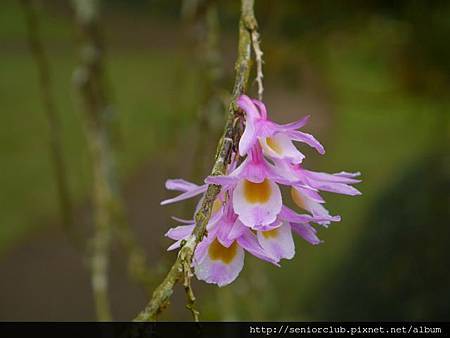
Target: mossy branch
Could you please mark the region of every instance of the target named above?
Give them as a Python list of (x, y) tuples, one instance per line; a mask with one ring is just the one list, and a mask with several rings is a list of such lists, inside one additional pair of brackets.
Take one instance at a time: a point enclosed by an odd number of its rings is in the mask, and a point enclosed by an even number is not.
[[(239, 28), (239, 39), (237, 60), (235, 66), (235, 81), (232, 93), (232, 97), (227, 112), (227, 118), (223, 133), (216, 150), (215, 162), (210, 175), (221, 175), (225, 174), (227, 166), (230, 162), (232, 151), (236, 146), (240, 136), (239, 120), (240, 115), (236, 100), (246, 89), (252, 64), (252, 32), (257, 31), (257, 22), (254, 13), (254, 0), (242, 0)], [(195, 228), (179, 251), (175, 262), (162, 282), (155, 290), (146, 308), (136, 317), (134, 321), (155, 321), (157, 317), (168, 305), (174, 287), (177, 282), (183, 282), (184, 286), (189, 288), (188, 297), (188, 304), (191, 308), (195, 299), (190, 286), (192, 260), (196, 246), (202, 240), (206, 233), (206, 227), (211, 215), (212, 205), (221, 189), (219, 185), (209, 185), (200, 206), (195, 215)], [(198, 321), (198, 312), (194, 319)]]

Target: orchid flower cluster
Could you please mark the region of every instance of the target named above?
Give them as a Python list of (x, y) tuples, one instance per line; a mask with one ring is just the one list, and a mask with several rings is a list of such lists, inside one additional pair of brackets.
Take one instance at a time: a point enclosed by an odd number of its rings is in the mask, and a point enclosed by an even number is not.
[[(236, 279), (243, 267), (245, 252), (278, 266), (281, 259), (292, 259), (296, 253), (292, 233), (294, 232), (312, 245), (322, 243), (312, 222), (325, 227), (332, 222), (340, 221), (340, 216), (332, 216), (324, 206), (325, 202), (319, 192), (324, 191), (348, 195), (357, 195), (361, 193), (350, 185), (360, 182), (356, 177), (360, 174), (344, 172), (333, 174), (312, 171), (304, 168), (303, 163), (305, 156), (296, 147), (293, 142), (302, 142), (315, 149), (321, 154), (325, 153), (323, 146), (311, 135), (298, 130), (307, 124), (309, 116), (288, 124), (278, 124), (269, 119), (265, 105), (260, 101), (241, 95), (236, 102), (245, 114), (245, 128), (239, 143), (238, 152), (229, 166), (225, 176), (208, 176), (202, 186), (179, 179), (166, 180), (166, 189), (183, 192), (178, 196), (161, 202), (162, 206), (204, 194), (208, 184), (216, 184), (222, 186), (221, 192), (214, 201), (210, 219), (207, 225), (207, 234), (196, 247), (193, 259), (193, 268), (198, 279), (224, 287)], [(195, 225), (195, 221), (172, 218), (183, 224), (169, 230), (166, 236), (175, 241), (167, 250), (178, 249), (191, 234)], [(292, 202), (305, 212), (299, 213), (286, 206), (279, 186), (288, 186)], [(244, 159), (238, 165), (236, 158)], [(203, 196), (197, 205), (197, 210), (202, 200)]]

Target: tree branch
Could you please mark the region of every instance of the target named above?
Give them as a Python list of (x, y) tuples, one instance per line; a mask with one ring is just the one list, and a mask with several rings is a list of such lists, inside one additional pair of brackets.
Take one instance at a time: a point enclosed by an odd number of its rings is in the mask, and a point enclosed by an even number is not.
[[(235, 149), (240, 136), (239, 133), (240, 128), (236, 122), (240, 120), (239, 110), (235, 101), (246, 89), (251, 68), (252, 32), (257, 29), (257, 22), (253, 11), (254, 0), (242, 0), (241, 13), (239, 25), (239, 39), (237, 60), (235, 66), (236, 77), (232, 93), (232, 98), (228, 108), (227, 120), (224, 129), (223, 134), (220, 140), (216, 152), (215, 161), (210, 175), (221, 175), (225, 174), (227, 165), (229, 164), (232, 150)], [(184, 285), (190, 285), (192, 259), (197, 244), (202, 240), (206, 233), (206, 226), (210, 218), (213, 203), (220, 192), (221, 187), (217, 185), (209, 185), (203, 199), (200, 207), (195, 215), (195, 227), (192, 234), (188, 238), (180, 250), (174, 263), (163, 281), (155, 290), (150, 301), (146, 307), (135, 319), (135, 321), (154, 321), (159, 313), (166, 307), (173, 292), (173, 288), (177, 282), (182, 281)]]
[[(222, 126), (218, 126), (218, 118), (223, 119), (224, 110), (229, 99), (226, 93), (226, 99), (222, 88), (223, 76), (223, 69), (219, 47), (219, 20), (216, 0), (184, 0), (182, 4), (182, 16), (189, 35), (189, 49), (195, 61), (199, 75), (202, 95), (198, 110), (197, 131), (196, 129), (197, 139), (194, 152), (192, 172), (192, 176), (196, 177), (205, 170), (209, 162), (207, 157), (213, 150), (214, 145), (206, 141), (219, 136)], [(184, 279), (184, 285), (187, 302), (186, 307), (190, 310), (195, 321), (199, 321), (199, 312), (194, 308), (195, 298), (189, 277)]]
[(79, 93), (80, 101), (84, 115), (86, 135), (92, 164), (94, 187), (93, 195), (95, 226), (95, 232), (92, 243), (92, 255), (91, 259), (92, 283), (98, 319), (103, 320), (111, 320), (108, 292), (108, 273), (110, 245), (114, 230), (122, 245), (128, 257), (128, 268), (131, 278), (142, 285), (148, 290), (151, 280), (152, 273), (147, 266), (144, 251), (139, 245), (126, 219), (116, 171), (116, 153), (112, 138), (115, 120), (112, 108), (107, 93), (107, 85), (105, 80), (103, 40), (101, 34), (98, 20), (99, 10), (99, 0), (73, 0), (77, 24), (79, 28), (81, 41), (81, 57), (80, 64), (74, 74), (74, 83)]
[(52, 84), (48, 59), (41, 41), (39, 21), (37, 15), (34, 0), (21, 0), (22, 6), (25, 16), (29, 47), (37, 68), (42, 101), (49, 127), (49, 137), (50, 155), (55, 175), (56, 187), (57, 187), (63, 225), (64, 225), (69, 234), (72, 229), (73, 222), (72, 213), (73, 209), (70, 194), (66, 166), (64, 160), (62, 144), (60, 121), (58, 113), (55, 107), (54, 100), (52, 93)]
[(81, 42), (81, 55), (80, 64), (74, 74), (74, 84), (79, 92), (80, 102), (85, 113), (84, 117), (86, 135), (93, 173), (93, 197), (95, 232), (92, 242), (91, 271), (91, 279), (97, 316), (99, 320), (112, 320), (108, 292), (108, 280), (109, 258), (111, 235), (111, 225), (113, 221), (114, 209), (120, 207), (120, 203), (116, 202), (111, 184), (112, 183), (113, 167), (110, 142), (105, 118), (109, 109), (109, 104), (106, 97), (103, 74), (103, 51), (102, 40), (99, 30), (97, 18), (98, 12), (98, 1), (73, 0)]

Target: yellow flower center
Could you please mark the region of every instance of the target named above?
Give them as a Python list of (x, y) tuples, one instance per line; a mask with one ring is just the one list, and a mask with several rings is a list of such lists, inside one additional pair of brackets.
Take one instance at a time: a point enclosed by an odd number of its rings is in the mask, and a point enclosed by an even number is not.
[(220, 209), (222, 205), (222, 202), (217, 198), (214, 202), (212, 208), (212, 214), (213, 214), (217, 213)]
[(249, 203), (264, 203), (268, 201), (270, 197), (271, 193), (271, 188), (269, 180), (265, 179), (262, 183), (254, 183), (247, 180), (244, 181), (244, 195), (246, 199)]
[(267, 137), (266, 140), (267, 145), (276, 153), (278, 154), (282, 154), (282, 148), (278, 142), (273, 138), (269, 137)]
[(292, 187), (291, 190), (291, 196), (295, 204), (301, 208), (306, 209), (305, 206), (304, 198), (301, 195), (296, 189)]
[(262, 232), (262, 235), (267, 239), (274, 238), (278, 236), (278, 228), (271, 230)]
[(236, 242), (232, 242), (234, 243), (229, 247), (228, 248), (223, 246), (216, 238), (210, 245), (208, 251), (208, 253), (211, 259), (215, 261), (216, 260), (220, 260), (226, 264), (230, 263), (236, 255), (237, 251), (237, 246)]

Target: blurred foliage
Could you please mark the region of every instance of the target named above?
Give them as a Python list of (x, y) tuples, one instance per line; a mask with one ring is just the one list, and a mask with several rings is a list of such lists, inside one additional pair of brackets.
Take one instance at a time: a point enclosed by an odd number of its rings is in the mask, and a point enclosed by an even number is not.
[(439, 96), (447, 96), (450, 85), (450, 49), (447, 38), (450, 34), (450, 3), (446, 1), (436, 1), (432, 2), (420, 1), (353, 1), (339, 2), (319, 1), (289, 1), (281, 5), (267, 0), (261, 3), (262, 25), (266, 24), (269, 28), (265, 35), (275, 36), (292, 41), (307, 39), (321, 39), (330, 34), (335, 34), (343, 30), (360, 30), (368, 25), (389, 22), (393, 35), (380, 30), (378, 38), (385, 39), (387, 50), (391, 55), (391, 69), (398, 77), (406, 88), (413, 90), (417, 94)]
[[(1, 57), (0, 100), (2, 104), (2, 120), (0, 138), (0, 150), (2, 157), (0, 204), (2, 208), (0, 219), (0, 253), (29, 231), (45, 224), (57, 210), (54, 182), (51, 176), (52, 171), (48, 158), (48, 127), (40, 100), (36, 69), (27, 47), (23, 16), (18, 5), (12, 1), (4, 4), (1, 12), (4, 20), (0, 20), (0, 39), (5, 47)], [(115, 94), (115, 107), (119, 115), (121, 127), (120, 165), (124, 175), (131, 173), (148, 155), (163, 145), (173, 144), (172, 134), (187, 126), (195, 112), (196, 88), (193, 84), (197, 75), (182, 64), (187, 61), (183, 54), (173, 54), (169, 57), (157, 49), (116, 48), (113, 42), (108, 51), (107, 71)], [(55, 98), (58, 109), (61, 113), (63, 138), (70, 182), (77, 201), (81, 202), (85, 197), (90, 183), (88, 159), (80, 116), (75, 107), (71, 76), (76, 64), (75, 38), (70, 17), (63, 18), (58, 10), (40, 6), (42, 33), (49, 56), (54, 85)], [(108, 22), (105, 30), (114, 36), (114, 22)], [(178, 85), (179, 71), (181, 67), (184, 89), (180, 91)], [(177, 102), (172, 101), (171, 97), (177, 97)], [(179, 105), (183, 110), (174, 110)]]
[[(431, 153), (414, 163), (380, 194), (366, 217), (364, 230), (352, 246), (351, 252), (345, 259), (343, 263), (338, 265), (322, 287), (322, 292), (317, 294), (316, 301), (320, 306), (317, 310), (319, 318), (333, 320), (447, 320), (450, 308), (449, 302), (441, 301), (450, 297), (450, 271), (448, 267), (450, 256), (447, 245), (450, 234), (450, 229), (445, 221), (449, 219), (448, 197), (450, 193), (450, 175), (448, 171), (449, 158), (441, 153)], [(410, 193), (413, 186), (414, 192)]]

